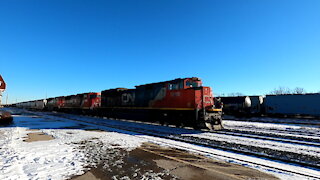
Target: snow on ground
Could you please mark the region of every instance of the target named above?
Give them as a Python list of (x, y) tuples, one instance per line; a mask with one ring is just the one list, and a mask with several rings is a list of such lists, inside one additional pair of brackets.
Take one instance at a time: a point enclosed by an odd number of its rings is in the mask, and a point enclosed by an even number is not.
[(241, 137), (227, 135), (221, 134), (204, 133), (200, 134), (185, 134), (181, 136), (190, 136), (209, 139), (219, 141), (232, 143), (246, 145), (251, 144), (249, 145), (260, 147), (279, 150), (279, 151), (292, 152), (309, 155), (317, 157), (320, 157), (320, 147), (315, 147), (311, 146), (301, 145), (286, 143), (276, 142), (268, 140), (254, 139), (253, 138)]
[(42, 130), (43, 132), (53, 136), (56, 139), (48, 141), (26, 142), (23, 141), (30, 131), (25, 128), (15, 127), (17, 128), (4, 128), (0, 129), (0, 133), (3, 133), (0, 140), (0, 180), (9, 179), (65, 179), (72, 176), (83, 174), (86, 166), (86, 155), (78, 147), (78, 143), (85, 140), (98, 139), (104, 143), (104, 146), (131, 149), (139, 146), (143, 141), (139, 138), (133, 136), (111, 132), (99, 132), (79, 130), (57, 130), (50, 129)]
[[(151, 142), (156, 143), (162, 146), (166, 146), (188, 151), (192, 153), (200, 154), (217, 160), (232, 163), (238, 164), (243, 166), (256, 169), (263, 172), (271, 174), (283, 180), (294, 180), (317, 179), (315, 178), (307, 178), (307, 177), (289, 173), (274, 169), (275, 168), (283, 169), (299, 172), (313, 176), (316, 176), (320, 178), (320, 172), (317, 170), (286, 164), (274, 161), (267, 160), (245, 155), (234, 153), (221, 150), (204, 147), (190, 144), (182, 142), (178, 142), (173, 140), (167, 140), (169, 139), (164, 140), (160, 138), (146, 136), (145, 138)], [(275, 167), (271, 168), (266, 167), (257, 165), (257, 164), (261, 164), (266, 165), (270, 167)], [(249, 162), (254, 162), (254, 164)]]
[(223, 119), (228, 119), (237, 121), (241, 121), (258, 122), (269, 123), (294, 124), (299, 124), (300, 126), (313, 127), (315, 126), (320, 127), (320, 119), (318, 118), (289, 118), (265, 117), (237, 117), (229, 115), (225, 115), (224, 114)]
[[(274, 175), (282, 179), (306, 179), (308, 178), (283, 172), (250, 163), (251, 162), (256, 162), (274, 167), (284, 168), (288, 170), (293, 170), (320, 177), (320, 172), (316, 170), (262, 159), (214, 149), (166, 139), (127, 132), (111, 128), (101, 127), (101, 129), (115, 132), (101, 132), (80, 130), (84, 127), (89, 128), (88, 124), (81, 122), (81, 123), (57, 117), (47, 117), (38, 112), (39, 116), (21, 115), (16, 115), (14, 125), (11, 127), (0, 128), (0, 179), (65, 179), (75, 175), (83, 174), (86, 169), (87, 165), (95, 162), (88, 162), (86, 155), (80, 148), (83, 141), (102, 142), (105, 147), (109, 148), (118, 147), (130, 150), (138, 146), (144, 142), (151, 142), (165, 146), (186, 150), (195, 153), (199, 153), (210, 157), (216, 159), (238, 164), (263, 171)], [(28, 133), (30, 133), (29, 129), (40, 129), (40, 131), (53, 136), (55, 139), (47, 141), (33, 142), (23, 142)], [(230, 127), (240, 126), (244, 128), (253, 124), (242, 124), (238, 120), (237, 122), (227, 121), (226, 125)], [(146, 125), (144, 126), (152, 129), (160, 128), (159, 126)], [(262, 129), (266, 126), (260, 123), (253, 125)], [(98, 129), (98, 126), (93, 125), (88, 129)], [(278, 126), (270, 123), (266, 128)], [(197, 131), (184, 129), (184, 132), (195, 132)], [(84, 120), (92, 120), (92, 118), (81, 117)], [(116, 121), (125, 126), (127, 122)], [(283, 130), (283, 126), (277, 128)], [(248, 162), (235, 160), (240, 159)], [(160, 127), (164, 128), (172, 129), (168, 127)], [(64, 127), (68, 129), (62, 129)]]

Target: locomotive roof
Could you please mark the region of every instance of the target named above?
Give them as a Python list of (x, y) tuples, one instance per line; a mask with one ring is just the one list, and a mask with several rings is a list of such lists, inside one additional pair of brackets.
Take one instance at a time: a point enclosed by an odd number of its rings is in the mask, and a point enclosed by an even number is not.
[(177, 78), (173, 80), (158, 82), (154, 83), (150, 83), (141, 85), (134, 86), (137, 87), (146, 86), (158, 84), (166, 83), (175, 82), (187, 79), (191, 79), (201, 81), (201, 79), (196, 77), (191, 77), (187, 78)]

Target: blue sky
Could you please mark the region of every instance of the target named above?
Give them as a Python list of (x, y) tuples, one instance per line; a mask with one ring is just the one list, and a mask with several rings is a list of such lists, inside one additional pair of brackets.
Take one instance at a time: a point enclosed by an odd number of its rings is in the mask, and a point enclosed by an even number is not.
[(50, 97), (121, 87), (131, 88), (141, 84), (168, 80), (180, 77), (200, 77), (206, 86), (211, 86), (215, 93), (227, 93), (239, 92), (250, 95), (267, 93), (280, 86), (292, 88), (302, 87), (311, 92), (320, 92), (320, 1), (316, 0), (202, 0), (109, 0), (27, 0), (0, 0), (0, 72), (7, 83), (7, 90), (4, 95), (8, 94), (10, 102), (20, 101)]

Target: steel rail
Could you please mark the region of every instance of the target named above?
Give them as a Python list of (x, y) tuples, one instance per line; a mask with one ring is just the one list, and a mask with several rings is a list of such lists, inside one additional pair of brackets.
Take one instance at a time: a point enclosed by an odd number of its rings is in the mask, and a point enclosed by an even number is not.
[(310, 146), (320, 147), (320, 143), (310, 142), (303, 141), (299, 140), (288, 139), (282, 138), (269, 137), (267, 136), (253, 135), (237, 133), (221, 131), (216, 131), (218, 132), (211, 132), (209, 133), (216, 134), (221, 134), (234, 136), (241, 137), (251, 138), (255, 139), (268, 140), (277, 142), (281, 142), (293, 144), (296, 144)]

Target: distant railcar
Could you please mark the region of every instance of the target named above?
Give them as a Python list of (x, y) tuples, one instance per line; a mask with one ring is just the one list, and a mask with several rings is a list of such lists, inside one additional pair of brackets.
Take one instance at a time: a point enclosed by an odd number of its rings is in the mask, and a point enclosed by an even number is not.
[(41, 110), (42, 110), (46, 107), (47, 101), (46, 99), (40, 99), (42, 100), (37, 100), (35, 101), (35, 105), (34, 109)]
[(101, 105), (100, 112), (109, 117), (128, 119), (136, 119), (150, 121), (159, 121), (163, 123), (170, 123), (178, 125), (188, 125), (202, 127), (206, 126), (210, 129), (222, 129), (221, 116), (222, 112), (221, 108), (215, 108), (214, 98), (210, 87), (206, 87), (202, 86), (202, 81), (198, 78), (186, 78), (180, 79), (162, 82), (140, 85), (133, 89), (119, 88), (102, 91), (101, 96), (102, 100)]
[(249, 96), (237, 96), (233, 97), (220, 97), (221, 101), (223, 104), (223, 110), (225, 114), (234, 115), (246, 115), (250, 113), (251, 104), (251, 100)]
[(263, 105), (264, 101), (264, 97), (262, 96), (249, 96), (249, 97), (251, 101), (251, 103), (250, 110), (249, 110), (251, 115), (261, 115), (264, 111), (264, 103)]
[(261, 115), (261, 114), (263, 110), (263, 96), (231, 96), (229, 97), (220, 97), (221, 100), (223, 104), (223, 110), (225, 114), (231, 115), (242, 116), (246, 116)]
[(267, 95), (265, 99), (265, 104), (264, 102), (266, 114), (271, 115), (298, 115), (315, 116), (320, 117), (320, 93), (312, 93), (308, 94), (297, 94), (275, 95)]

